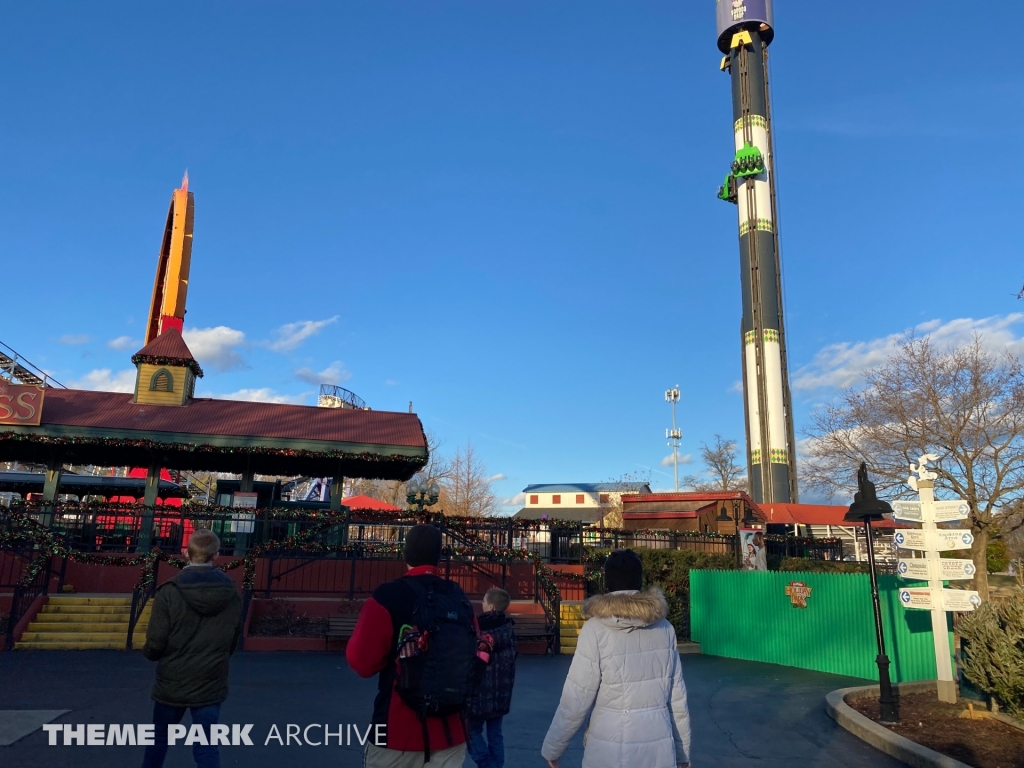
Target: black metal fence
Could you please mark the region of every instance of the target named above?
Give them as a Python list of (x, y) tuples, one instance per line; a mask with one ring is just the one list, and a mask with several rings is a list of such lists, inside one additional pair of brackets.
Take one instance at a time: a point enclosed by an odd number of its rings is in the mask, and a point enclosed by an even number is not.
[[(265, 511), (207, 512), (186, 508), (157, 508), (151, 513), (140, 513), (137, 509), (109, 508), (69, 508), (58, 505), (52, 512), (33, 511), (30, 516), (63, 538), (72, 549), (90, 552), (136, 552), (140, 549), (141, 532), (148, 527), (151, 545), (169, 553), (182, 553), (189, 534), (196, 528), (210, 528), (220, 537), (222, 555), (240, 555), (256, 546), (307, 534), (313, 527), (319, 530), (310, 540), (329, 548), (349, 544), (390, 545), (399, 550), (415, 520), (360, 519), (357, 512), (344, 521), (326, 525), (323, 514), (276, 516)], [(550, 564), (581, 564), (586, 549), (644, 548), (686, 550), (727, 554), (737, 551), (737, 536), (709, 533), (604, 529), (544, 521), (531, 521), (527, 524), (511, 518), (483, 518), (475, 520), (439, 518), (434, 522), (442, 531), (445, 547), (454, 550), (524, 550)], [(834, 560), (842, 559), (841, 540), (765, 535), (768, 556)], [(0, 531), (8, 524), (6, 512), (0, 508)]]
[(588, 529), (584, 533), (584, 543), (590, 548), (605, 549), (636, 548), (682, 550), (691, 550), (704, 552), (730, 554), (736, 552), (737, 540), (736, 535), (707, 534), (683, 532), (654, 532)]

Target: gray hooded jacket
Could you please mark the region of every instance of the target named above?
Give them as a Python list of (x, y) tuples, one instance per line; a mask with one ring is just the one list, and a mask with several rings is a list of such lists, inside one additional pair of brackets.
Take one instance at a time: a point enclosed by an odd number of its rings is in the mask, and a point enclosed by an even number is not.
[(162, 585), (157, 591), (142, 653), (147, 658), (158, 662), (152, 699), (173, 706), (196, 707), (224, 702), (228, 693), (229, 658), (236, 646), (241, 628), (241, 599), (235, 584), (222, 570), (209, 567), (188, 567), (175, 579)]
[(660, 590), (654, 587), (644, 592), (624, 591), (589, 598), (583, 605), (584, 623), (557, 710), (541, 749), (546, 760), (560, 759), (570, 740), (592, 709), (589, 728), (584, 740), (583, 768), (671, 768), (689, 762), (690, 728), (685, 687), (674, 629), (666, 619), (668, 606)]

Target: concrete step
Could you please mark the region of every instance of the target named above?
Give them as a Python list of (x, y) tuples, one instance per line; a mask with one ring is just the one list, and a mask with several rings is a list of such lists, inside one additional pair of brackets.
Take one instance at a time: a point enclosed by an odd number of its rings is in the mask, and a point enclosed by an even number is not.
[(130, 606), (132, 601), (132, 595), (123, 596), (119, 595), (111, 596), (82, 596), (52, 595), (49, 600), (49, 604), (62, 605), (103, 605), (107, 606), (118, 605)]
[(102, 632), (106, 633), (115, 632), (126, 633), (128, 629), (128, 621), (123, 622), (79, 622), (73, 623), (31, 622), (26, 631), (41, 634), (57, 634)]
[(126, 638), (122, 637), (118, 642), (50, 642), (20, 641), (15, 644), (15, 650), (90, 650), (99, 649), (124, 650)]
[[(52, 625), (83, 622), (88, 623), (118, 623), (127, 622), (129, 617), (129, 611), (114, 613), (49, 613), (41, 612), (37, 614), (36, 621)], [(148, 621), (151, 612), (145, 611), (140, 615), (140, 620)]]
[(41, 613), (53, 614), (54, 613), (91, 614), (128, 614), (130, 611), (130, 605), (106, 605), (84, 604), (56, 604), (49, 602), (42, 608)]
[[(21, 641), (29, 642), (74, 643), (107, 642), (119, 642), (123, 645), (126, 639), (127, 627), (121, 632), (113, 631), (53, 632), (52, 631), (38, 632), (26, 631), (22, 636)], [(134, 636), (144, 641), (145, 633), (136, 632)]]

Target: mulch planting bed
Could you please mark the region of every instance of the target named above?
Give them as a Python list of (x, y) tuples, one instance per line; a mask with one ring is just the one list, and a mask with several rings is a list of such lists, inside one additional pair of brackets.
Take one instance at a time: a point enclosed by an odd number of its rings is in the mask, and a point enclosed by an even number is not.
[[(905, 694), (899, 698), (900, 724), (884, 726), (905, 738), (977, 768), (1024, 768), (1024, 732), (996, 720), (960, 718), (960, 714), (967, 709), (967, 703), (948, 704), (938, 701), (935, 693)], [(877, 722), (879, 715), (879, 699), (861, 699), (848, 703), (857, 711)], [(985, 707), (975, 702), (975, 710), (980, 713)]]

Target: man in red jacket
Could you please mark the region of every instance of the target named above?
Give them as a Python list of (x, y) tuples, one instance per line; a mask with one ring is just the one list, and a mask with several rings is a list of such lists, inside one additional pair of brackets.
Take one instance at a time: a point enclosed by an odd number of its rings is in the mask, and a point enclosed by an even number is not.
[[(367, 745), (365, 768), (421, 768), (427, 765), (422, 725), (416, 713), (406, 705), (395, 691), (399, 630), (404, 625), (411, 625), (416, 594), (406, 581), (411, 577), (421, 581), (425, 587), (432, 581), (441, 582), (437, 567), (441, 558), (442, 538), (439, 528), (423, 524), (412, 527), (405, 540), (404, 558), (409, 570), (404, 578), (380, 585), (363, 606), (355, 629), (346, 649), (346, 657), (351, 669), (364, 678), (380, 673), (372, 718), (372, 724), (386, 724), (386, 747)], [(460, 714), (445, 718), (433, 717), (427, 718), (430, 757), (429, 768), (461, 768), (466, 752), (464, 731)]]

